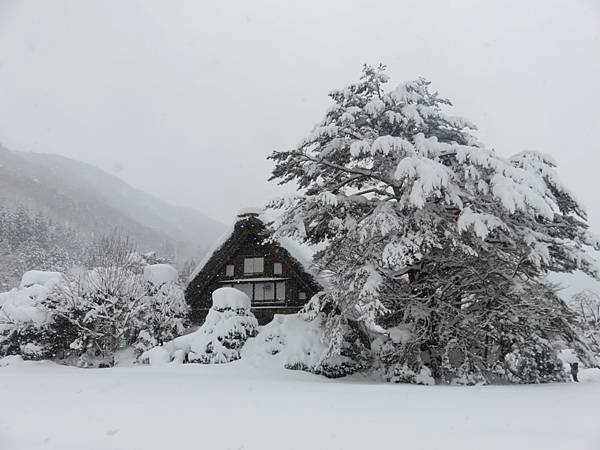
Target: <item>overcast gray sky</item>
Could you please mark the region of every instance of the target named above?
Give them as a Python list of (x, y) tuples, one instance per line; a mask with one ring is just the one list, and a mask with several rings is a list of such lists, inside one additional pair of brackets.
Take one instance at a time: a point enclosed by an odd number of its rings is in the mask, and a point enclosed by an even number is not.
[(107, 169), (137, 187), (177, 204), (194, 207), (227, 222), (238, 208), (262, 204), (278, 192), (267, 180), (271, 164), (264, 159), (272, 150), (292, 147), (321, 119), (329, 102), (327, 91), (357, 80), (363, 63), (387, 63), (392, 85), (422, 75), (455, 104), (454, 113), (468, 118), (480, 127), (479, 138), (505, 155), (530, 148), (554, 155), (564, 180), (587, 206), (593, 227), (600, 232), (600, 138), (600, 0), (530, 1), (406, 1), (304, 0), (300, 2), (271, 1), (57, 0), (50, 1), (0, 0), (0, 142), (12, 149), (63, 154)]

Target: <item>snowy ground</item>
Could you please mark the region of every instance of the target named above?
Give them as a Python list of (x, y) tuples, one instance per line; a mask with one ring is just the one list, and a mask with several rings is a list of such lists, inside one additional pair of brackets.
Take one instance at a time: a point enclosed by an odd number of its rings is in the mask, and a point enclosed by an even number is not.
[(466, 387), (430, 387), (406, 385), (372, 384), (357, 379), (329, 380), (305, 373), (281, 370), (239, 362), (226, 365), (144, 366), (107, 369), (79, 369), (43, 362), (15, 364), (0, 368), (0, 450), (41, 449), (72, 450), (105, 449), (141, 450), (198, 448), (207, 449), (401, 449), (528, 449), (587, 449), (600, 449), (600, 370), (583, 371), (581, 383), (529, 386)]

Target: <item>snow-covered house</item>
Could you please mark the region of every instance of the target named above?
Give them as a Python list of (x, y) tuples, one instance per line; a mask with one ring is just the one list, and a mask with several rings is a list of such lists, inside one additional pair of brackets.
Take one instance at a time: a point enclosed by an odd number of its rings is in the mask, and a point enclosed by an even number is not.
[(222, 238), (206, 256), (193, 273), (185, 293), (186, 299), (191, 308), (191, 318), (194, 323), (202, 323), (211, 306), (211, 296), (213, 291), (221, 287), (230, 286), (246, 293), (251, 299), (252, 311), (262, 325), (272, 320), (274, 314), (287, 314), (299, 311), (310, 298), (322, 288), (310, 269), (311, 253), (290, 240), (282, 239), (274, 241), (257, 210), (243, 210), (238, 215), (237, 222)]

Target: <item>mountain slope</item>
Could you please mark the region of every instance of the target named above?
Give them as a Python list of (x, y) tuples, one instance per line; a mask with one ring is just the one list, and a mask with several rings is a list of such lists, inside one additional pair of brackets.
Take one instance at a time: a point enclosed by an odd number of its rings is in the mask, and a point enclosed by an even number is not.
[(117, 229), (131, 237), (142, 251), (153, 250), (175, 255), (180, 261), (203, 253), (223, 230), (223, 225), (195, 210), (171, 205), (151, 195), (134, 188), (115, 176), (88, 164), (57, 155), (17, 152), (0, 147), (0, 205), (11, 207), (22, 205), (33, 211), (39, 211), (56, 220), (90, 236), (105, 234)]

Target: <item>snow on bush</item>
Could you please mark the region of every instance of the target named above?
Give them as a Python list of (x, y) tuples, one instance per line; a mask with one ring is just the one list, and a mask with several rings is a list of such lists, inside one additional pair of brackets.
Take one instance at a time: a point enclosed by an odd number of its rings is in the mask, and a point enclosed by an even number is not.
[(178, 274), (174, 268), (167, 264), (155, 264), (144, 267), (145, 294), (142, 300), (138, 322), (139, 335), (134, 346), (138, 355), (155, 346), (166, 342), (183, 333), (187, 322), (188, 306), (185, 300), (183, 289), (177, 284)]
[(576, 316), (577, 325), (580, 330), (582, 337), (588, 345), (593, 353), (596, 364), (600, 367), (600, 296), (596, 291), (589, 289), (584, 289), (571, 297), (567, 303), (574, 312)]
[(154, 264), (145, 266), (143, 272), (143, 276), (144, 280), (156, 286), (164, 284), (172, 283), (176, 283), (178, 278), (178, 272), (172, 265), (168, 264)]
[(45, 286), (33, 285), (26, 288), (17, 288), (5, 293), (0, 293), (0, 330), (4, 324), (24, 324), (29, 323), (40, 326), (48, 321), (48, 311), (42, 306), (51, 291)]
[(0, 293), (0, 355), (21, 354), (34, 360), (48, 355), (43, 346), (51, 321), (51, 316), (45, 305), (49, 294), (61, 280), (61, 274), (53, 272), (30, 271), (23, 276), (20, 288), (15, 288), (8, 292)]
[(269, 359), (286, 368), (301, 369), (317, 373), (321, 359), (327, 348), (323, 341), (323, 330), (320, 318), (310, 321), (299, 315), (275, 315), (272, 321), (263, 327), (256, 337), (247, 342), (242, 351), (242, 359), (255, 359), (262, 363)]
[(62, 277), (62, 273), (57, 272), (47, 271), (32, 270), (25, 273), (22, 277), (19, 288), (26, 288), (35, 285), (50, 287), (55, 284), (59, 283)]
[[(316, 294), (298, 314), (292, 315), (275, 315), (273, 321), (262, 328), (257, 337), (248, 341), (242, 352), (242, 358), (258, 358), (262, 360), (272, 358), (273, 362), (286, 368), (296, 370), (303, 370), (333, 378), (345, 376), (363, 370), (369, 366), (369, 360), (368, 351), (353, 325), (349, 323), (336, 324), (345, 330), (344, 336), (337, 334), (333, 336), (330, 332), (332, 326), (329, 322), (330, 318), (320, 310), (320, 294)], [(342, 350), (338, 352), (332, 352), (333, 348)], [(342, 338), (341, 342), (335, 339)]]
[(303, 370), (329, 377), (338, 377), (348, 375), (364, 368), (360, 363), (362, 356), (356, 357), (355, 343), (347, 342), (345, 347), (350, 350), (342, 355), (330, 355), (331, 342), (326, 331), (326, 316), (316, 309), (317, 300), (313, 299), (304, 310), (297, 314), (285, 315), (275, 315), (273, 320), (259, 331), (256, 320), (250, 311), (250, 300), (247, 295), (233, 288), (220, 288), (213, 293), (213, 305), (208, 314), (203, 325), (197, 330), (187, 335), (181, 336), (143, 353), (140, 358), (142, 362), (153, 364), (163, 364), (167, 362), (166, 354), (172, 362), (226, 363), (239, 359), (254, 361), (258, 364), (269, 364), (295, 370)]
[(21, 287), (0, 294), (0, 356), (18, 354), (28, 359), (55, 358), (81, 366), (113, 365), (115, 353), (133, 345), (139, 354), (182, 333), (186, 324), (188, 309), (182, 288), (176, 284), (178, 273), (172, 266), (162, 263), (140, 267), (137, 261), (131, 258), (127, 246), (117, 240), (111, 240), (104, 243), (104, 249), (99, 252), (100, 260), (107, 265), (86, 269), (71, 270), (65, 275), (55, 272), (31, 271), (24, 274), (21, 281)]
[[(196, 331), (190, 334), (176, 338), (164, 344), (164, 348), (167, 352), (171, 360), (182, 360), (184, 353), (188, 361), (209, 364), (225, 363), (240, 359), (240, 351), (242, 347), (249, 338), (256, 336), (258, 329), (258, 322), (250, 310), (250, 300), (246, 294), (234, 288), (224, 287), (213, 292), (213, 304), (207, 315), (204, 324)], [(152, 349), (143, 353), (140, 359), (144, 362), (152, 363), (152, 357), (157, 350)]]
[(77, 359), (76, 364), (84, 367), (101, 363), (112, 365), (114, 354), (121, 349), (133, 345), (138, 355), (155, 346), (171, 339), (183, 332), (188, 310), (182, 288), (176, 284), (177, 274), (175, 269), (166, 264), (146, 265), (141, 276), (125, 266), (101, 267), (90, 270), (78, 272), (64, 278), (66, 282), (52, 293), (49, 304), (55, 321), (63, 332), (64, 339), (69, 341), (64, 351), (70, 356)]
[(224, 287), (214, 291), (212, 295), (212, 308), (219, 311), (232, 310), (236, 311), (239, 310), (249, 311), (251, 304), (250, 298), (246, 294), (239, 290), (231, 287)]

